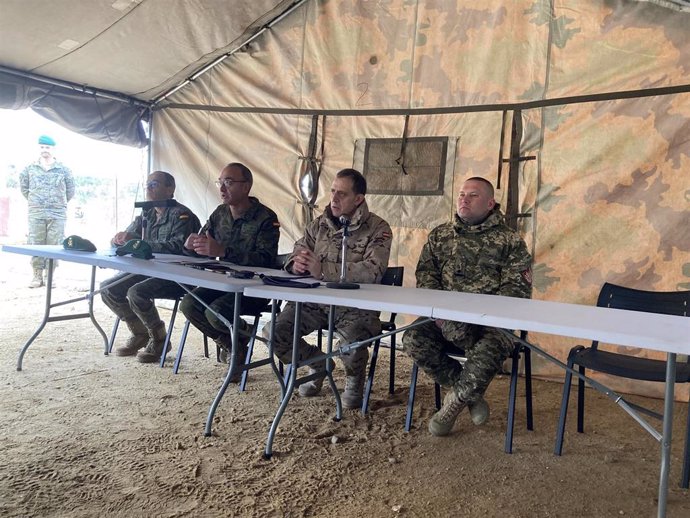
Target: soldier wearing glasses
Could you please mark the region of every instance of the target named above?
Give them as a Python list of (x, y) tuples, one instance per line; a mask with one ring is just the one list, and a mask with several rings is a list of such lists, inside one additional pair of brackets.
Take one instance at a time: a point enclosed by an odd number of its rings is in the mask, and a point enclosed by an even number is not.
[[(54, 158), (53, 153), (56, 143), (51, 137), (43, 135), (38, 138), (38, 143), (40, 152), (39, 159), (25, 168), (20, 175), (20, 186), (22, 194), (28, 201), (28, 245), (51, 245), (60, 244), (64, 237), (64, 229), (67, 216), (67, 204), (73, 197), (75, 193), (75, 185), (71, 170)], [(29, 287), (34, 288), (44, 286), (44, 271), (46, 267), (46, 259), (42, 257), (32, 257), (33, 277)]]
[[(199, 233), (190, 235), (185, 244), (185, 248), (196, 255), (217, 258), (242, 266), (274, 267), (276, 263), (280, 226), (276, 213), (249, 195), (253, 181), (252, 172), (242, 163), (231, 163), (223, 168), (216, 183), (223, 203), (215, 209)], [(234, 294), (197, 287), (193, 293), (211, 307), (211, 311), (190, 295), (185, 296), (180, 305), (182, 311), (192, 324), (214, 340), (221, 350), (223, 356), (226, 360), (231, 349), (231, 331), (217, 318), (216, 312), (232, 322), (234, 311)], [(243, 296), (241, 313), (255, 313), (267, 305), (267, 300)], [(241, 339), (240, 362), (244, 361), (248, 339), (248, 326), (242, 321)]]
[[(175, 299), (184, 294), (184, 290), (175, 282), (124, 273), (121, 273), (101, 283), (101, 295), (104, 302), (127, 326), (131, 333), (125, 345), (114, 349), (117, 356), (137, 356), (138, 361), (145, 363), (156, 362), (161, 355), (166, 334), (165, 325), (159, 315), (154, 302), (155, 298)], [(183, 245), (188, 236), (200, 228), (200, 221), (188, 207), (176, 202), (170, 207), (155, 207), (143, 210), (125, 230), (115, 234), (111, 241), (112, 246), (120, 246), (132, 239), (143, 239), (150, 245), (153, 252), (172, 254), (184, 254)], [(165, 171), (155, 171), (148, 176), (146, 184), (146, 201), (159, 201), (172, 200), (175, 190), (175, 178)]]

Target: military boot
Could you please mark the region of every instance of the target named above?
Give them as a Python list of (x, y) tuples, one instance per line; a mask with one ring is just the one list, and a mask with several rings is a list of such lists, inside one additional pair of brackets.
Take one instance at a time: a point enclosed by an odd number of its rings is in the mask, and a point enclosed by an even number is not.
[(468, 404), (469, 413), (474, 424), (478, 426), (482, 425), (488, 420), (490, 413), (489, 404), (481, 397), (476, 401)]
[(346, 376), (346, 381), (345, 388), (341, 396), (342, 403), (345, 408), (352, 409), (358, 408), (362, 406), (365, 381), (365, 374), (363, 372), (358, 375), (350, 375)]
[[(55, 280), (55, 272), (57, 264), (54, 264), (54, 265), (52, 269), (52, 276), (51, 287), (54, 288), (56, 287)], [(46, 285), (47, 287), (48, 281), (49, 268), (45, 268), (45, 274), (44, 285)]]
[(131, 334), (124, 346), (118, 347), (115, 350), (115, 356), (134, 356), (142, 348), (146, 346), (149, 339), (148, 330), (138, 318), (134, 317), (132, 320), (124, 321), (131, 333)]
[(452, 388), (444, 398), (442, 408), (434, 414), (430, 420), (428, 427), (431, 434), (435, 436), (444, 436), (450, 433), (458, 416), (465, 407), (466, 403), (460, 400)]
[[(165, 325), (161, 322), (152, 329), (148, 330), (149, 339), (145, 349), (137, 353), (137, 360), (142, 363), (154, 363), (159, 361), (163, 352), (163, 348), (165, 343), (166, 335)], [(166, 353), (170, 351), (171, 347), (169, 343)]]
[[(230, 364), (232, 343), (230, 335), (223, 335), (215, 340), (216, 344), (219, 349), (219, 361), (225, 364)], [(237, 366), (239, 367), (245, 363), (248, 352), (248, 347), (249, 337), (245, 335), (241, 334), (238, 338), (239, 341)], [(241, 381), (242, 373), (241, 369), (236, 369), (231, 380), (232, 383), (238, 383)]]
[(43, 268), (33, 268), (33, 278), (29, 285), (30, 288), (36, 288), (44, 286), (43, 275)]
[[(314, 397), (320, 394), (326, 374), (326, 361), (321, 362), (317, 362), (315, 367), (309, 367), (308, 370), (310, 375), (319, 373), (322, 375), (315, 379), (299, 385), (298, 392), (301, 397)], [(331, 370), (332, 371), (335, 366), (333, 360), (329, 359)]]

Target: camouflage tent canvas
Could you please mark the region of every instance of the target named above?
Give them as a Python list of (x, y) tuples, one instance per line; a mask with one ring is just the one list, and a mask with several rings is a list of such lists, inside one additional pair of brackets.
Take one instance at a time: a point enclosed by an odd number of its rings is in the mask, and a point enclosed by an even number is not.
[[(389, 219), (396, 233), (391, 263), (406, 266), (406, 285), (413, 285), (417, 256), (429, 230), (452, 216), (458, 187), (467, 176), (484, 176), (499, 186), (498, 198), (530, 245), (534, 256), (535, 298), (593, 305), (603, 281), (652, 290), (690, 289), (690, 36), (690, 14), (681, 3), (614, 0), (414, 1), (404, 0), (208, 1), (113, 0), (84, 3), (64, 0), (30, 10), (28, 1), (3, 3), (0, 83), (0, 107), (29, 107), (97, 138), (137, 145), (147, 144), (140, 131), (140, 120), (150, 121), (152, 165), (183, 177), (177, 195), (200, 214), (207, 214), (218, 203), (213, 181), (225, 161), (244, 161), (256, 174), (255, 193), (278, 212), (283, 228), (281, 251), (289, 249), (307, 221), (327, 205), (329, 185), (337, 169), (354, 166), (366, 170), (372, 184), (381, 185), (369, 197), (371, 209)], [(562, 359), (574, 341), (550, 336), (531, 337)], [(614, 381), (615, 389), (658, 395), (661, 388)], [(37, 30), (42, 15), (58, 21), (55, 33)], [(539, 362), (534, 369), (543, 376), (563, 376), (548, 364)], [(50, 89), (35, 74), (58, 80)], [(99, 124), (88, 114), (97, 103)], [(75, 95), (69, 84), (84, 85)], [(80, 118), (72, 114), (78, 102)]]

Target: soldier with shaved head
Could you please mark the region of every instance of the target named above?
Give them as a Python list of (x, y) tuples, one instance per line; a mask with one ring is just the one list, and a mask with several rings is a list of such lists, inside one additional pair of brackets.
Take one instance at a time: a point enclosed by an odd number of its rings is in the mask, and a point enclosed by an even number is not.
[[(506, 226), (490, 182), (480, 177), (473, 177), (464, 182), (457, 200), (457, 213), (452, 222), (440, 225), (431, 231), (421, 253), (416, 270), (417, 287), (453, 291), (527, 298), (531, 297), (531, 257), (524, 242), (515, 231)], [(481, 425), (488, 419), (489, 409), (482, 395), (513, 349), (513, 342), (496, 329), (462, 322), (435, 320), (407, 330), (403, 337), (403, 348), (421, 368), (442, 386), (449, 388), (442, 407), (429, 421), (429, 430), (433, 435), (442, 436), (450, 433), (459, 414), (467, 406), (473, 422)], [(444, 351), (448, 343), (465, 350), (466, 360), (464, 366)]]

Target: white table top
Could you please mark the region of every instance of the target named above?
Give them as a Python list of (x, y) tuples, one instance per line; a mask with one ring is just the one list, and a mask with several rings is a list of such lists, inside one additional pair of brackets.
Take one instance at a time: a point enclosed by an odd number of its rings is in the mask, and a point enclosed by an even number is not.
[[(175, 281), (179, 283), (227, 292), (240, 293), (248, 286), (261, 283), (260, 279), (238, 279), (219, 273), (196, 269), (172, 263), (176, 261), (197, 262), (207, 262), (210, 258), (198, 258), (167, 254), (154, 254), (154, 258), (150, 260), (139, 259), (129, 256), (115, 256), (115, 249), (100, 250), (89, 252), (66, 250), (61, 245), (2, 245), (2, 251), (72, 262), (117, 270), (129, 273), (148, 276)], [(287, 275), (286, 272), (264, 268), (231, 265), (237, 269), (248, 269), (252, 271), (274, 275)]]
[(344, 306), (385, 311), (459, 321), (495, 327), (545, 333), (634, 347), (638, 347), (682, 354), (690, 354), (690, 318), (547, 301), (424, 289), (362, 284), (360, 290), (341, 290), (329, 289), (324, 286), (314, 289), (296, 289), (260, 285), (248, 286), (244, 293), (249, 296)]

